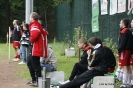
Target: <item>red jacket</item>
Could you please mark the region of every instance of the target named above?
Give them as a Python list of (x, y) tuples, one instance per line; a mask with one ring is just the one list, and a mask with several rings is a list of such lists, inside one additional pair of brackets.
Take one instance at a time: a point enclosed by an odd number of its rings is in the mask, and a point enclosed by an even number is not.
[(32, 54), (32, 56), (37, 56), (47, 58), (48, 53), (46, 52), (48, 52), (47, 47), (47, 32), (44, 30), (43, 29), (41, 25), (38, 21), (39, 20), (36, 20), (29, 25), (30, 33), (30, 41), (33, 45)]

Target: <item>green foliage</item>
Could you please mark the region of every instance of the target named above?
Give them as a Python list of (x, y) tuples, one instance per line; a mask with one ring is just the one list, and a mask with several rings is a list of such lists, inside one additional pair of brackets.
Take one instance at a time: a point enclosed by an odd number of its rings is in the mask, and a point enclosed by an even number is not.
[(87, 38), (87, 32), (85, 33), (83, 33), (83, 30), (79, 27), (77, 28), (75, 28), (74, 31), (73, 37), (73, 41), (71, 45), (75, 48), (76, 54), (77, 57), (78, 53), (77, 55), (78, 50), (78, 46), (77, 45), (79, 38)]
[(64, 2), (71, 3), (73, 1), (71, 0), (54, 0), (54, 6), (56, 6), (62, 4)]
[(75, 44), (76, 46), (79, 39), (79, 35), (80, 37), (81, 38), (86, 38), (87, 36), (87, 32), (85, 33), (83, 33), (83, 31), (79, 26), (78, 28), (74, 28), (73, 40), (74, 46)]
[(84, 33), (82, 29), (79, 27), (78, 28), (74, 28), (74, 33), (72, 37), (72, 41), (70, 38), (70, 34), (63, 35), (66, 36), (63, 42), (60, 42), (61, 49), (59, 50), (61, 51), (60, 54), (60, 55), (64, 55), (65, 53), (65, 51), (63, 51), (67, 48), (74, 47), (76, 52), (76, 56), (77, 56), (78, 48), (77, 44), (79, 39), (79, 35), (81, 39), (82, 38), (86, 38), (87, 37), (87, 33)]
[[(14, 19), (17, 19), (19, 21), (19, 25), (21, 25), (22, 21), (26, 20), (25, 19), (25, 0), (9, 0), (10, 8), (10, 26), (13, 27), (13, 24), (12, 23)], [(12, 28), (12, 30), (13, 30), (13, 29)]]
[(17, 10), (16, 8), (22, 7), (25, 2), (21, 0), (10, 0), (10, 9), (14, 11)]
[(35, 7), (33, 8), (37, 8), (41, 9), (44, 8), (42, 9), (47, 8), (48, 8), (52, 6), (53, 6), (54, 2), (53, 0), (34, 0), (34, 3)]
[(4, 38), (0, 37), (0, 43), (6, 43), (6, 37)]
[[(0, 38), (0, 43), (1, 41), (3, 42), (7, 41), (3, 39), (5, 39), (5, 36), (8, 31), (8, 26), (12, 27), (11, 28), (13, 27), (12, 22), (15, 19), (19, 20), (19, 24), (21, 24), (21, 22), (25, 20), (25, 10), (26, 0), (0, 0), (0, 11), (1, 11), (0, 15), (1, 19), (0, 23), (1, 27), (0, 29), (1, 33)], [(35, 12), (36, 12), (41, 16), (43, 21), (45, 22), (46, 21), (48, 25), (48, 28), (46, 29), (50, 30), (52, 29), (52, 31), (55, 27), (54, 26), (54, 10), (53, 6), (54, 4), (54, 0), (34, 0), (34, 8), (33, 8)], [(51, 34), (50, 35), (51, 37), (53, 30), (52, 32), (50, 31)], [(52, 36), (55, 36), (55, 34), (53, 33), (54, 35)]]
[(111, 38), (108, 38), (104, 39), (104, 40), (103, 44), (108, 47), (113, 51), (115, 56), (116, 56), (117, 51), (117, 47), (116, 43), (113, 42)]
[(59, 53), (60, 56), (64, 56), (65, 54), (65, 50), (68, 46), (68, 44), (63, 42), (58, 43), (57, 41), (53, 46), (54, 48), (55, 46), (55, 48)]

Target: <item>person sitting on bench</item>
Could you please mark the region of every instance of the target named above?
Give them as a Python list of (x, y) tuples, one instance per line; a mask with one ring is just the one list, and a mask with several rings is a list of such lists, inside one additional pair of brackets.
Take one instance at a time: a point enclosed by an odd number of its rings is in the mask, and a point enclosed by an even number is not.
[[(102, 45), (102, 46), (108, 54), (108, 58), (107, 59), (109, 60), (108, 65), (109, 69), (108, 67), (108, 73), (113, 73), (115, 69), (116, 64), (116, 60), (114, 55), (111, 49), (106, 46), (103, 45), (101, 39), (97, 38), (98, 43)], [(91, 85), (90, 84), (92, 83), (88, 82), (84, 84), (83, 85), (81, 88), (90, 88)], [(87, 51), (88, 53), (89, 55), (89, 51)]]
[(100, 43), (99, 45), (98, 39), (94, 37), (93, 37), (89, 39), (89, 46), (95, 50), (91, 53), (93, 54), (90, 54), (90, 59), (89, 57), (90, 63), (87, 65), (89, 65), (88, 68), (88, 70), (83, 73), (76, 78), (69, 82), (63, 85), (59, 86), (56, 87), (59, 88), (76, 88), (85, 83), (91, 80), (93, 77), (98, 76), (104, 76), (104, 74), (108, 73), (109, 63), (110, 62), (108, 58), (108, 53), (103, 47)]
[(48, 47), (48, 58), (42, 58), (41, 56), (40, 63), (40, 64), (43, 70), (43, 67), (46, 67), (46, 70), (47, 72), (56, 71), (57, 65), (57, 60), (53, 50), (51, 46), (49, 44)]
[(83, 49), (83, 53), (81, 57), (81, 60), (79, 62), (75, 63), (75, 64), (71, 72), (71, 74), (68, 80), (64, 82), (58, 82), (61, 84), (66, 84), (66, 83), (71, 81), (77, 76), (81, 74), (86, 71), (87, 71), (88, 64), (87, 59), (88, 56), (87, 53), (88, 50), (91, 49), (88, 45), (87, 42), (87, 40), (83, 38), (82, 38), (78, 40), (78, 45), (79, 49)]

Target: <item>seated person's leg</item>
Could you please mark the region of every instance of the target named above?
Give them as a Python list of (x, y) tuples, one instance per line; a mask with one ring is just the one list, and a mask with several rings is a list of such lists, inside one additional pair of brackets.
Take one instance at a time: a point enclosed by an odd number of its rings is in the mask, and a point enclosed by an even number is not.
[(46, 70), (47, 72), (56, 71), (56, 70), (52, 64), (42, 64), (41, 62), (41, 67), (43, 70), (43, 67), (46, 67)]
[(86, 71), (87, 71), (87, 66), (89, 65), (85, 64), (75, 63), (75, 64), (72, 71), (70, 76), (69, 79), (70, 81), (73, 80), (76, 75), (79, 75)]
[(72, 81), (60, 86), (60, 88), (76, 88), (85, 83), (89, 81), (95, 76), (101, 76), (105, 75), (101, 72), (95, 69), (91, 69), (93, 70), (88, 70), (73, 80)]

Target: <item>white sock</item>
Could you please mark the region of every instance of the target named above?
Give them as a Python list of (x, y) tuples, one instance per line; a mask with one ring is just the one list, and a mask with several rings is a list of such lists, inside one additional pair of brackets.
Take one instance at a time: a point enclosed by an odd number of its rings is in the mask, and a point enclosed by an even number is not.
[(121, 81), (122, 81), (123, 77), (123, 70), (121, 68), (118, 80)]
[(120, 69), (118, 68), (117, 67), (116, 73), (115, 73), (117, 77), (118, 81), (119, 79), (120, 73)]
[(59, 86), (56, 86), (56, 88), (59, 88)]
[(132, 83), (131, 82), (131, 74), (127, 73), (128, 74), (127, 83), (128, 84)]
[(133, 80), (132, 78), (131, 83), (133, 86)]
[(123, 84), (127, 84), (128, 74), (129, 73), (123, 73)]

